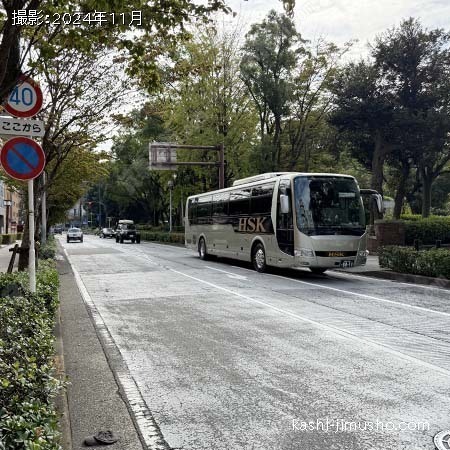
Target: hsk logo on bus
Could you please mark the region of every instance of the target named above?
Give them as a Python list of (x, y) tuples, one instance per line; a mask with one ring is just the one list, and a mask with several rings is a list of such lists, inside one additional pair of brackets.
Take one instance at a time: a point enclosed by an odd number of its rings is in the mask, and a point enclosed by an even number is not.
[(260, 233), (267, 233), (266, 226), (265, 228), (264, 223), (268, 217), (251, 217), (249, 218), (239, 218), (239, 232)]

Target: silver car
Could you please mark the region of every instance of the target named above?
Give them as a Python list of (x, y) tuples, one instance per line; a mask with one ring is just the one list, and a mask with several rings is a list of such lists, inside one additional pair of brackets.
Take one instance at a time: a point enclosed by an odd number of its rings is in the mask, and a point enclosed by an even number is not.
[(75, 240), (80, 240), (78, 241), (83, 242), (83, 233), (81, 229), (73, 227), (74, 228), (69, 228), (67, 232), (67, 240), (68, 244), (71, 240), (77, 241)]

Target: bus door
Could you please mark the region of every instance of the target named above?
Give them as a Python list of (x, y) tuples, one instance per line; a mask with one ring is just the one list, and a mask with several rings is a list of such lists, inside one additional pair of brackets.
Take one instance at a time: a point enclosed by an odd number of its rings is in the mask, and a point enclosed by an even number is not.
[(229, 213), (230, 219), (233, 224), (233, 231), (228, 242), (228, 249), (233, 256), (241, 257), (247, 253), (251, 240), (251, 234), (249, 234), (245, 225), (250, 214), (250, 203), (251, 189), (238, 187), (230, 192), (229, 203)]
[[(280, 181), (277, 198), (276, 230), (276, 237), (278, 246), (281, 251), (281, 256), (279, 255), (282, 259), (291, 261), (294, 256), (294, 223), (293, 219), (292, 196), (291, 181), (286, 179)], [(281, 206), (282, 196), (288, 196), (289, 212), (283, 212)]]
[(211, 231), (213, 248), (218, 252), (225, 255), (232, 252), (229, 248), (229, 241), (228, 236), (231, 234), (232, 230), (228, 223), (229, 192), (221, 192), (223, 193), (214, 194), (213, 197), (212, 224), (212, 229)]

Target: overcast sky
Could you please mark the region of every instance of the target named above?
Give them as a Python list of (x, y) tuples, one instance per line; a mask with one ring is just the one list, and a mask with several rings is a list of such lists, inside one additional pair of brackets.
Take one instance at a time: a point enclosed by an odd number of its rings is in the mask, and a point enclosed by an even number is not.
[[(367, 54), (367, 42), (372, 41), (376, 35), (393, 26), (399, 24), (402, 19), (410, 17), (420, 18), (423, 24), (428, 28), (442, 28), (450, 30), (450, 0), (306, 0), (296, 0), (294, 19), (298, 29), (305, 39), (313, 39), (321, 35), (339, 45), (353, 39), (358, 39), (358, 43), (354, 45), (351, 53), (353, 58)], [(228, 0), (227, 4), (235, 11), (239, 13), (243, 22), (249, 24), (260, 21), (272, 9), (283, 11), (282, 3), (278, 0)]]

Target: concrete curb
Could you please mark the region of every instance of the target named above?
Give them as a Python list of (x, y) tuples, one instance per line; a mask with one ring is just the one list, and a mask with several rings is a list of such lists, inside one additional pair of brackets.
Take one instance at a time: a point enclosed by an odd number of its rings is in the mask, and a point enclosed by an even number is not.
[(365, 276), (375, 278), (414, 284), (432, 286), (443, 288), (450, 289), (450, 280), (445, 279), (441, 278), (436, 278), (417, 275), (396, 272), (388, 270), (367, 271), (355, 272), (347, 272), (343, 270), (336, 270), (336, 272), (340, 272), (348, 274), (354, 274), (360, 276)]
[[(70, 417), (70, 413), (68, 404), (67, 391), (65, 387), (64, 387), (57, 396), (56, 403), (57, 410), (59, 414), (59, 426), (61, 434), (61, 444), (64, 450), (72, 450), (72, 435)], [(64, 361), (64, 351), (61, 328), (61, 314), (59, 306), (58, 308), (55, 329), (55, 349), (56, 351), (55, 362), (58, 378), (64, 382), (66, 381), (66, 375)]]

